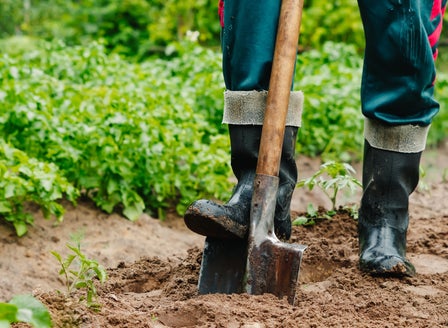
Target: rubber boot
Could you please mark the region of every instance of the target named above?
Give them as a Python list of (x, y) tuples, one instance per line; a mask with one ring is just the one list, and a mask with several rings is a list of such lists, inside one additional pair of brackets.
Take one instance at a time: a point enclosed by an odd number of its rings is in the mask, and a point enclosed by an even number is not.
[[(229, 125), (229, 132), (231, 144), (231, 165), (238, 182), (229, 201), (225, 204), (221, 204), (208, 200), (199, 200), (190, 205), (184, 216), (184, 220), (188, 228), (201, 235), (219, 238), (243, 238), (247, 235), (249, 222), (254, 180), (258, 157), (261, 136), (262, 126), (258, 125)], [(290, 207), (292, 195), (297, 181), (297, 168), (294, 157), (298, 127), (286, 126), (279, 175), (279, 186), (274, 221), (276, 236), (282, 239), (289, 239), (291, 235), (291, 228)]]
[(363, 168), (363, 186), (364, 190), (361, 202), (358, 225), (360, 256), (359, 264), (361, 270), (372, 275), (389, 276), (414, 276), (415, 268), (406, 258), (406, 237), (409, 220), (408, 210), (409, 196), (417, 186), (419, 178), (419, 167), (421, 152), (415, 153), (402, 153), (374, 148), (365, 140)]

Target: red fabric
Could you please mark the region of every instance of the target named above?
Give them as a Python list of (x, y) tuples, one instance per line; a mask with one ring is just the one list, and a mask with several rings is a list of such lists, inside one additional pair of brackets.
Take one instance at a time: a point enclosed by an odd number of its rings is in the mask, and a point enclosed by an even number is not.
[(442, 19), (439, 24), (437, 26), (435, 30), (429, 36), (429, 42), (432, 48), (437, 43), (440, 37), (442, 29), (443, 21)]
[(432, 20), (438, 16), (441, 12), (442, 2), (441, 0), (434, 0), (431, 14), (430, 19)]
[(218, 12), (220, 20), (221, 27), (224, 27), (224, 0), (219, 0), (218, 8)]
[[(445, 12), (446, 7), (442, 7), (442, 0), (434, 0), (432, 9), (430, 17), (430, 20), (433, 20), (440, 16), (440, 21), (436, 28), (435, 29), (428, 37), (429, 42), (432, 48), (436, 45), (439, 40), (441, 33), (443, 22), (443, 16)], [(435, 49), (435, 51), (433, 55), (435, 61), (438, 56), (438, 49)]]

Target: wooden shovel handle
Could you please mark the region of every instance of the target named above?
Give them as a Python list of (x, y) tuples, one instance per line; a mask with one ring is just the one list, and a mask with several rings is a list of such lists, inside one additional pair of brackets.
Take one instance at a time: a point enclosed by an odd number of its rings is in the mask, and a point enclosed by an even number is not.
[(294, 68), (297, 54), (297, 50), (303, 5), (303, 0), (282, 0), (274, 54), (265, 114), (263, 125), (257, 168), (257, 174), (261, 174), (274, 176), (278, 176), (288, 108), (291, 86), (293, 80)]

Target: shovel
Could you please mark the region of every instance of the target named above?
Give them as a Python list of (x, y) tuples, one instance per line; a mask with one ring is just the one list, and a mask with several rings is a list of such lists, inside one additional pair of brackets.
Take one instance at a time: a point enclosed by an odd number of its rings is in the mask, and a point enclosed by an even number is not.
[(301, 260), (305, 246), (288, 244), (280, 242), (273, 232), (274, 224), (274, 216), (278, 187), (278, 175), (291, 85), (293, 76), (301, 18), (303, 0), (283, 0), (280, 14), (274, 58), (267, 101), (267, 106), (263, 126), (257, 171), (251, 208), (251, 220), (248, 240), (240, 239), (222, 239), (206, 237), (198, 284), (199, 294), (222, 293), (228, 294), (246, 292), (253, 294), (272, 293), (280, 297), (286, 296), (289, 302), (293, 304)]
[(247, 239), (223, 239), (210, 237), (206, 237), (199, 276), (198, 290), (199, 294), (216, 294), (214, 293), (227, 294), (240, 293), (244, 292), (244, 280), (246, 268), (247, 250)]
[(296, 58), (303, 0), (283, 0), (282, 3), (277, 34), (275, 50), (263, 126), (252, 199), (248, 243), (248, 252), (245, 289), (247, 293), (252, 294), (272, 293), (280, 298), (286, 297), (289, 303), (294, 304), (296, 287), (302, 256), (306, 246), (281, 242), (274, 234), (274, 217), (279, 181), (279, 169), (291, 86)]

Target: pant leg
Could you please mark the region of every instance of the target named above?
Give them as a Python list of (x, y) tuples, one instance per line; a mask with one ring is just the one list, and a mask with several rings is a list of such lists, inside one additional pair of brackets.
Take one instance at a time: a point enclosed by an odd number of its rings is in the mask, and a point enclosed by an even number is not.
[[(221, 39), (223, 56), (222, 66), (226, 90), (224, 97), (224, 108), (223, 123), (241, 125), (262, 125), (263, 123), (274, 53), (278, 22), (281, 6), (281, 1), (275, 0), (220, 0), (218, 9), (222, 31)], [(301, 91), (292, 91), (290, 95), (286, 125), (297, 127), (301, 126), (301, 115), (303, 103), (303, 95)], [(293, 87), (293, 81), (291, 81), (291, 91)]]
[(275, 0), (224, 0), (224, 16), (222, 21), (223, 25), (222, 34), (223, 69), (224, 79), (227, 90), (239, 91), (262, 90), (268, 90), (274, 50), (281, 1)]
[(372, 119), (387, 125), (411, 125), (428, 126), (439, 110), (439, 105), (434, 98), (434, 83), (436, 75), (434, 61), (437, 55), (437, 44), (439, 39), (446, 0), (358, 0), (359, 7), (365, 31), (366, 44), (361, 91), (362, 110), (367, 119)]

